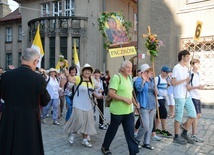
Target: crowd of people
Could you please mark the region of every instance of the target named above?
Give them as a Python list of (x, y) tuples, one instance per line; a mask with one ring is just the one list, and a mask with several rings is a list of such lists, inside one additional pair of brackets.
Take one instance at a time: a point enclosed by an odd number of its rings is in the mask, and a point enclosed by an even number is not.
[[(1, 66), (0, 69), (0, 146), (6, 146), (0, 149), (0, 154), (13, 154), (14, 150), (22, 154), (32, 154), (31, 151), (35, 151), (35, 154), (44, 154), (41, 131), (41, 123), (46, 123), (46, 118), (49, 117), (49, 111), (51, 110), (53, 125), (60, 125), (58, 120), (62, 116), (64, 105), (66, 110), (65, 121), (63, 130), (68, 136), (68, 142), (71, 144), (75, 143), (74, 134), (78, 134), (82, 136), (82, 145), (91, 148), (90, 135), (97, 134), (94, 114), (97, 109), (99, 113), (98, 128), (106, 132), (101, 148), (102, 154), (111, 155), (110, 147), (120, 125), (122, 124), (130, 155), (134, 155), (138, 153), (140, 148), (143, 147), (151, 150), (155, 149), (151, 144), (151, 139), (159, 141), (164, 137), (173, 137), (173, 142), (181, 144), (203, 142), (203, 139), (197, 136), (197, 124), (198, 120), (201, 116), (201, 105), (199, 93), (204, 87), (200, 82), (200, 75), (198, 71), (201, 62), (197, 59), (190, 60), (190, 53), (186, 50), (179, 52), (178, 57), (178, 64), (171, 69), (167, 66), (163, 66), (158, 76), (154, 77), (153, 70), (148, 64), (142, 64), (137, 72), (137, 76), (132, 78), (132, 63), (127, 60), (122, 62), (118, 73), (111, 76), (108, 70), (105, 75), (99, 69), (95, 69), (87, 63), (81, 68), (81, 75), (77, 76), (77, 68), (72, 66), (59, 73), (56, 69), (52, 68), (47, 70), (35, 68), (39, 60), (39, 56), (35, 50), (28, 48), (23, 51), (21, 58), (22, 62), (21, 68), (13, 68), (5, 72)], [(109, 108), (110, 116), (110, 123), (108, 127), (105, 123), (104, 113), (105, 97), (108, 95), (111, 99), (111, 103)], [(174, 119), (174, 138), (172, 133), (167, 130), (167, 119)], [(19, 136), (24, 132), (28, 132), (29, 137), (38, 136), (34, 139), (26, 137), (20, 143)], [(182, 123), (184, 107), (187, 110), (188, 118), (186, 122)], [(23, 149), (27, 141), (31, 146), (26, 150)], [(191, 137), (186, 133), (192, 126), (192, 132)], [(17, 136), (9, 136), (9, 132), (15, 132)], [(23, 117), (24, 126), (18, 125)], [(31, 125), (37, 123), (37, 130)], [(180, 127), (183, 130), (179, 136)], [(190, 62), (191, 69), (188, 68)], [(34, 142), (37, 147), (33, 147)], [(136, 114), (140, 116), (135, 117)], [(9, 126), (10, 130), (7, 130)]]

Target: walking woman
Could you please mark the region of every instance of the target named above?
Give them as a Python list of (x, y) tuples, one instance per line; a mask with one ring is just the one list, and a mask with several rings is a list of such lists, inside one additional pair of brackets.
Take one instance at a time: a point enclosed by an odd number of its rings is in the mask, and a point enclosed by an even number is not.
[[(100, 97), (102, 99), (96, 99), (98, 104), (98, 107), (102, 113), (103, 114), (104, 114), (104, 110), (103, 95), (102, 95), (104, 92), (102, 79), (101, 81), (101, 74), (99, 69), (95, 69), (94, 74), (95, 91)], [(99, 129), (101, 129), (106, 130), (106, 126), (103, 124), (103, 120), (101, 116), (99, 116)]]
[(89, 64), (85, 64), (82, 70), (82, 75), (80, 76), (71, 77), (67, 71), (66, 76), (68, 77), (68, 81), (74, 83), (76, 86), (74, 93), (73, 104), (73, 113), (66, 124), (64, 130), (69, 136), (69, 143), (73, 145), (74, 137), (73, 133), (82, 134), (83, 139), (82, 144), (83, 146), (88, 147), (92, 147), (92, 145), (87, 139), (88, 135), (93, 135), (97, 133), (94, 124), (93, 105), (91, 99), (93, 93), (96, 98), (100, 98), (100, 97), (97, 93), (93, 91), (94, 89), (94, 84), (92, 79), (91, 78), (91, 74), (92, 76), (93, 69)]
[[(150, 143), (151, 135), (153, 127), (153, 123), (156, 106), (155, 93), (157, 93), (155, 89), (154, 88), (154, 83), (152, 79), (151, 79), (153, 72), (151, 68), (150, 68), (148, 64), (144, 64), (140, 66), (141, 72), (141, 77), (139, 77), (136, 79), (135, 86), (136, 90), (139, 92), (137, 96), (138, 101), (140, 104), (140, 112), (142, 116), (143, 126), (140, 126), (136, 139), (139, 143), (140, 144), (142, 137), (144, 137), (143, 143), (142, 147), (153, 150), (155, 148), (150, 145)], [(140, 148), (141, 146), (139, 144), (139, 147)]]
[(55, 125), (59, 125), (61, 124), (57, 121), (58, 117), (58, 106), (60, 102), (59, 97), (59, 91), (61, 91), (61, 89), (59, 85), (59, 83), (56, 77), (57, 73), (57, 70), (53, 68), (52, 67), (49, 71), (49, 75), (44, 74), (45, 78), (45, 79), (47, 83), (47, 87), (46, 88), (51, 97), (51, 99), (47, 106), (46, 105), (43, 109), (42, 118), (42, 123), (46, 124), (46, 120), (45, 119), (51, 106), (53, 106), (53, 124)]
[[(72, 94), (72, 89), (74, 86), (75, 85), (67, 80), (66, 84), (65, 82), (64, 90), (65, 100), (66, 98), (67, 111), (65, 119), (65, 123), (68, 121), (72, 113), (73, 101), (72, 96), (71, 98)], [(76, 76), (77, 70), (75, 66), (71, 66), (69, 69), (69, 76), (73, 77)]]

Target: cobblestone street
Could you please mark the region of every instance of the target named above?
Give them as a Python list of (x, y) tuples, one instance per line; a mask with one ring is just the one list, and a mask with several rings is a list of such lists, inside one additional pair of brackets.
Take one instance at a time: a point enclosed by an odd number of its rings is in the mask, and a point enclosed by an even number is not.
[[(92, 148), (87, 148), (81, 145), (82, 137), (79, 135), (75, 135), (74, 144), (72, 145), (69, 144), (67, 136), (63, 131), (64, 119), (65, 113), (64, 111), (63, 117), (59, 118), (60, 126), (53, 125), (51, 117), (47, 118), (47, 124), (42, 124), (43, 141), (44, 143), (45, 155), (102, 155), (102, 152), (100, 150), (104, 137), (106, 131), (98, 129), (98, 113), (96, 116), (96, 123), (95, 123), (97, 131), (97, 135), (91, 136), (91, 142), (93, 146)], [(213, 114), (214, 109), (208, 109), (202, 108), (202, 117), (199, 121), (198, 128), (198, 135), (204, 139), (204, 143), (195, 143), (194, 145), (190, 144), (185, 145), (181, 145), (174, 143), (172, 138), (164, 138), (159, 142), (151, 140), (151, 145), (155, 147), (154, 151), (143, 148), (140, 149), (139, 155), (171, 155), (169, 154), (178, 155), (195, 155), (193, 154), (200, 155), (214, 155), (214, 112)], [(122, 127), (121, 125), (116, 136), (112, 143), (110, 148), (113, 155), (128, 155), (128, 149)], [(168, 130), (172, 133), (174, 133), (174, 126), (173, 128), (174, 119), (168, 119)], [(109, 115), (108, 108), (105, 108), (105, 116), (109, 121)], [(185, 113), (184, 120), (187, 118)], [(191, 133), (191, 131), (188, 132)]]

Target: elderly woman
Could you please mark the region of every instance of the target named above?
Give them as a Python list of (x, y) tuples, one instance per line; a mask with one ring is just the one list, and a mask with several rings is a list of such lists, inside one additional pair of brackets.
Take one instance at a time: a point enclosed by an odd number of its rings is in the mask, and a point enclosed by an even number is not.
[(73, 133), (82, 134), (83, 138), (82, 144), (86, 147), (92, 147), (92, 145), (87, 139), (88, 135), (93, 135), (97, 133), (95, 127), (94, 122), (93, 111), (93, 107), (91, 99), (93, 93), (96, 98), (100, 98), (100, 97), (97, 93), (93, 91), (94, 89), (94, 84), (92, 79), (91, 78), (91, 74), (92, 76), (93, 69), (89, 64), (85, 64), (83, 68), (82, 69), (82, 75), (80, 76), (71, 77), (67, 71), (66, 76), (68, 76), (68, 81), (73, 83), (76, 85), (75, 90), (73, 96), (73, 111), (71, 116), (65, 126), (64, 130), (69, 136), (69, 144), (73, 144), (74, 137)]
[[(141, 77), (138, 77), (135, 82), (135, 87), (138, 93), (137, 98), (140, 104), (140, 112), (142, 116), (143, 126), (140, 127), (138, 133), (136, 137), (136, 140), (140, 143), (141, 140), (144, 135), (143, 145), (141, 146), (152, 150), (155, 148), (150, 145), (150, 143), (151, 135), (153, 127), (153, 123), (156, 106), (155, 94), (157, 93), (155, 88), (154, 85), (154, 81), (150, 78), (153, 76), (153, 72), (151, 68), (148, 64), (144, 64), (140, 66), (141, 73)], [(139, 148), (141, 147), (139, 144)]]
[(47, 83), (47, 85), (46, 89), (47, 89), (50, 96), (51, 96), (51, 100), (50, 101), (46, 107), (44, 107), (42, 115), (42, 123), (46, 124), (46, 120), (45, 119), (51, 106), (53, 106), (53, 124), (55, 125), (59, 125), (61, 124), (57, 121), (58, 115), (58, 106), (60, 101), (59, 98), (59, 91), (61, 91), (61, 89), (59, 85), (59, 83), (56, 77), (57, 73), (57, 70), (53, 68), (50, 68), (49, 71), (49, 75), (47, 75), (45, 74), (44, 76)]

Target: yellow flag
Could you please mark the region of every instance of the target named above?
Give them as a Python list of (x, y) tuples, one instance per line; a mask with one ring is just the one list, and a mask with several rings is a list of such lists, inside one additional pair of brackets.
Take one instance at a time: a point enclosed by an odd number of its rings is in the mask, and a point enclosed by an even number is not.
[(80, 73), (80, 64), (77, 52), (76, 45), (76, 41), (74, 38), (74, 63), (76, 66), (77, 70), (77, 74), (79, 77)]
[(39, 54), (40, 55), (39, 64), (38, 62), (37, 67), (41, 68), (41, 62), (42, 58), (44, 55), (43, 46), (41, 41), (40, 32), (40, 26), (38, 23), (38, 25), (35, 37), (32, 44), (31, 48), (35, 49)]

